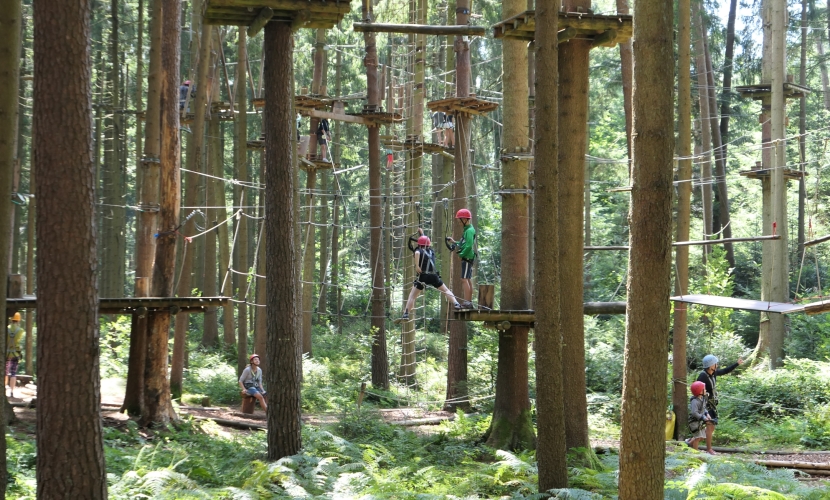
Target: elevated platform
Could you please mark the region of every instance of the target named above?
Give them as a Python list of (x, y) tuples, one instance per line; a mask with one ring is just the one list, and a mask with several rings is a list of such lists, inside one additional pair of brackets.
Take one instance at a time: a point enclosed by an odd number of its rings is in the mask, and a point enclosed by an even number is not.
[[(464, 309), (455, 312), (455, 319), (462, 321), (478, 321), (495, 324), (498, 329), (501, 323), (501, 329), (505, 329), (509, 327), (505, 322), (512, 324), (534, 326), (535, 322), (535, 310), (500, 310), (481, 308), (479, 309)], [(626, 314), (626, 302), (587, 302), (583, 304), (583, 315), (611, 315)]]
[(671, 297), (670, 300), (676, 302), (723, 308), (760, 312), (787, 314), (798, 313), (802, 312), (811, 315), (818, 314), (830, 311), (830, 300), (824, 300), (811, 303), (799, 304), (775, 302), (706, 295), (685, 295)]
[(343, 0), (326, 1), (322, 0), (207, 0), (204, 13), (204, 22), (208, 24), (225, 25), (251, 26), (265, 7), (272, 10), (271, 22), (291, 22), (294, 28), (319, 28), (330, 29), (340, 22), (351, 9), (349, 1)]
[[(132, 314), (139, 311), (140, 307), (150, 311), (169, 309), (171, 313), (182, 312), (195, 313), (204, 312), (206, 308), (225, 306), (229, 301), (230, 297), (126, 297), (122, 298), (99, 298), (99, 313), (104, 314)], [(33, 295), (22, 298), (7, 298), (6, 303), (7, 312), (22, 309), (37, 309), (37, 299)]]
[(407, 151), (412, 150), (430, 154), (438, 154), (449, 151), (453, 151), (453, 148), (446, 148), (438, 144), (432, 143), (425, 143), (420, 141), (412, 140), (401, 141), (397, 139), (382, 139), (382, 144), (386, 149), (390, 149), (394, 151)]
[[(631, 38), (633, 33), (633, 16), (620, 14), (606, 15), (600, 15), (591, 13), (569, 12), (559, 12), (559, 42), (573, 38), (589, 38), (595, 41), (597, 46), (612, 47)], [(498, 23), (493, 26), (494, 38), (509, 38), (530, 41), (535, 40), (535, 10), (529, 10)]]
[(344, 116), (349, 116), (361, 119), (364, 125), (374, 126), (386, 125), (404, 121), (402, 115), (398, 113), (393, 113), (381, 111), (364, 110), (358, 113), (348, 113)]
[(478, 98), (474, 94), (469, 97), (455, 97), (427, 102), (428, 109), (433, 112), (456, 113), (462, 113), (474, 115), (483, 115), (496, 110), (499, 105), (498, 103)]
[(307, 171), (311, 170), (334, 169), (338, 168), (340, 163), (334, 163), (326, 161), (321, 158), (317, 157), (306, 158), (308, 157), (299, 157), (299, 166), (302, 170)]
[[(762, 83), (762, 84), (734, 87), (734, 91), (738, 92), (742, 98), (749, 98), (757, 100), (761, 100), (771, 96), (771, 83)], [(789, 82), (784, 83), (784, 84), (784, 93), (785, 99), (800, 98), (807, 95), (812, 91), (807, 87)]]
[[(304, 114), (303, 111), (310, 110), (327, 109), (331, 106), (333, 102), (331, 99), (324, 96), (308, 94), (310, 95), (295, 95), (294, 102), (295, 108), (298, 113)], [(264, 105), (264, 98), (263, 100), (263, 107)]]
[[(741, 171), (739, 173), (740, 175), (751, 179), (760, 179), (769, 178), (771, 173), (771, 169), (751, 169), (753, 170)], [(784, 169), (784, 178), (788, 180), (798, 180), (808, 174), (799, 170), (786, 168), (788, 169)]]

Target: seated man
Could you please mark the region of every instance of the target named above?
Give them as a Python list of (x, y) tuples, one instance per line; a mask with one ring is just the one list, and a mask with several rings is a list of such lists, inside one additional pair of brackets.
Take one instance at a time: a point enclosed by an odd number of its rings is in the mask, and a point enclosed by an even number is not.
[(264, 398), (266, 392), (263, 388), (262, 384), (263, 376), (263, 370), (259, 368), (260, 362), (260, 357), (256, 354), (252, 354), (249, 359), (250, 365), (244, 369), (239, 379), (239, 384), (242, 389), (242, 396), (250, 396), (256, 398), (259, 402), (262, 409), (267, 412), (267, 405)]

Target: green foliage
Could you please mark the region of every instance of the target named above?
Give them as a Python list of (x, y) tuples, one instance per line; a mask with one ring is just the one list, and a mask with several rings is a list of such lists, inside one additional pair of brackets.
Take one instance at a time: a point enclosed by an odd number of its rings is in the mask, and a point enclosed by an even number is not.
[(197, 350), (190, 353), (190, 367), (186, 370), (183, 389), (185, 393), (209, 396), (212, 404), (238, 404), (240, 399), (238, 380), (235, 364), (231, 365), (222, 354), (211, 351), (201, 351)]
[(622, 354), (624, 346), (625, 328), (624, 317), (614, 316), (607, 320), (601, 320), (595, 317), (585, 316), (586, 371), (586, 382), (589, 391), (620, 393), (622, 388), (623, 362)]
[(131, 328), (131, 317), (124, 315), (115, 316), (115, 321), (107, 321), (112, 316), (100, 316), (99, 320), (101, 340), (100, 361), (102, 378), (113, 377), (119, 377), (126, 378), (127, 372), (127, 361), (129, 357), (129, 348)]

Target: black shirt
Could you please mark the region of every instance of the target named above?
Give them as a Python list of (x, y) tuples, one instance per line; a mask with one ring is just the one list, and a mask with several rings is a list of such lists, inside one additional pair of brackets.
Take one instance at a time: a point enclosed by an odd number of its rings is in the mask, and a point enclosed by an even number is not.
[(711, 376), (705, 370), (700, 373), (697, 380), (704, 383), (706, 388), (706, 392), (709, 396), (709, 400), (717, 400), (716, 381), (717, 376), (728, 374), (737, 368), (740, 364), (735, 363), (727, 367), (716, 371)]

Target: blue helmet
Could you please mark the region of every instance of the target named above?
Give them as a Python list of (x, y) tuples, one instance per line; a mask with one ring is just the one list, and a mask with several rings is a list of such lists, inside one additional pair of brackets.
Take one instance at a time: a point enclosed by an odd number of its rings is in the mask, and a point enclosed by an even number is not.
[(702, 361), (704, 370), (705, 369), (707, 369), (712, 366), (715, 365), (719, 364), (719, 360), (715, 355), (709, 354), (704, 357)]

